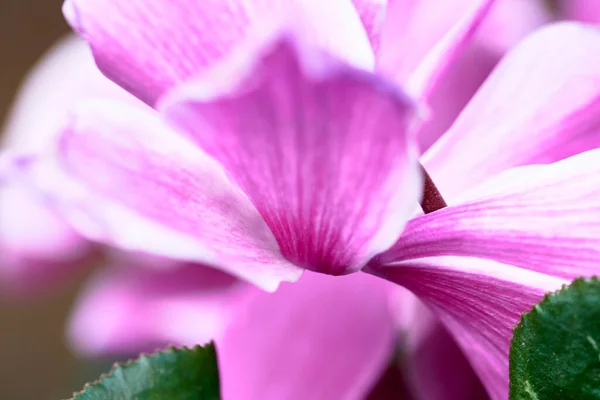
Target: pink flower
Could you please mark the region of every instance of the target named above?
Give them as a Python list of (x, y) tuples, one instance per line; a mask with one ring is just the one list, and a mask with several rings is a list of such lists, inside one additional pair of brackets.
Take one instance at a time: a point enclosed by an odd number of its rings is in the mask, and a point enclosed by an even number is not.
[[(302, 267), (335, 274), (353, 271), (368, 263), (367, 271), (407, 286), (427, 302), (459, 340), (494, 399), (506, 398), (508, 341), (512, 324), (546, 291), (562, 283), (563, 279), (598, 272), (591, 260), (598, 257), (597, 220), (589, 210), (597, 206), (592, 151), (556, 164), (510, 171), (467, 195), (465, 190), (506, 169), (525, 164), (554, 161), (596, 146), (595, 94), (598, 88), (593, 59), (600, 39), (596, 31), (569, 24), (544, 29), (521, 44), (501, 64), (452, 127), (421, 160), (453, 207), (412, 220), (398, 238), (420, 195), (419, 175), (410, 132), (412, 102), (384, 79), (363, 69), (373, 66), (361, 27), (352, 26), (352, 9), (334, 37), (319, 18), (344, 14), (339, 10), (320, 5), (321, 17), (309, 14), (316, 25), (299, 36), (284, 36), (259, 49), (238, 53), (232, 63), (221, 59), (219, 39), (202, 48), (221, 60), (215, 69), (206, 66), (207, 59), (171, 40), (177, 34), (199, 41), (189, 21), (203, 21), (193, 7), (161, 9), (163, 18), (155, 21), (128, 2), (120, 14), (105, 6), (112, 18), (95, 19), (90, 10), (70, 14), (94, 46), (99, 64), (114, 79), (160, 110), (167, 120), (188, 136), (185, 140), (155, 115), (107, 102), (91, 102), (81, 108), (61, 139), (60, 169), (31, 167), (39, 186), (61, 179), (67, 189), (55, 194), (63, 211), (84, 234), (126, 248), (205, 262), (272, 289), (280, 280), (294, 280)], [(448, 62), (469, 36), (471, 22), (452, 31), (450, 46), (435, 47), (426, 63), (399, 76), (414, 94), (426, 100)], [(395, 76), (394, 58), (377, 57), (382, 73)], [(137, 29), (119, 30), (119, 15), (144, 23)], [(372, 47), (383, 52), (385, 39), (378, 44), (370, 30)], [(174, 28), (165, 12), (174, 12), (178, 25)], [(238, 34), (234, 28), (222, 33)]]

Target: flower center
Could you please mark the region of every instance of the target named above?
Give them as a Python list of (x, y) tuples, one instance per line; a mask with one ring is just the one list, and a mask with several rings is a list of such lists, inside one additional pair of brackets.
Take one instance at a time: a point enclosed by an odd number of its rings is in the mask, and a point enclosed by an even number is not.
[(422, 198), (420, 203), (424, 213), (428, 214), (448, 206), (428, 173), (422, 165), (421, 167), (424, 178), (424, 189)]

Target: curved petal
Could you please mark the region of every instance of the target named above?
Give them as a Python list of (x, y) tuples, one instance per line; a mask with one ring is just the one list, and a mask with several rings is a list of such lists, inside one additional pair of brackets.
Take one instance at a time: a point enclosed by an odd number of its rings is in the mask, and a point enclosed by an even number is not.
[(68, 326), (68, 336), (70, 345), (75, 352), (86, 357), (96, 357), (110, 355), (130, 355), (153, 350), (168, 344), (189, 345), (206, 342), (222, 335), (230, 321), (236, 300), (249, 286), (224, 273), (201, 265), (187, 264), (175, 264), (167, 260), (153, 260), (149, 269), (147, 256), (140, 259), (130, 255), (128, 259), (123, 259), (93, 276), (84, 289), (70, 318)]
[(501, 0), (494, 3), (468, 46), (457, 54), (456, 59), (450, 63), (443, 77), (434, 88), (429, 99), (429, 105), (431, 109), (429, 117), (419, 129), (419, 139), (421, 151), (426, 151), (452, 124), (505, 53), (530, 32), (551, 21), (550, 16), (540, 2), (528, 0)]
[(174, 2), (169, 0), (65, 0), (63, 11), (71, 26), (90, 43), (99, 67), (107, 76), (148, 104), (153, 105), (166, 90), (194, 76), (201, 74), (230, 54), (244, 41), (251, 31), (253, 35), (269, 30), (300, 8), (312, 17), (328, 21), (330, 28), (334, 23), (335, 29), (329, 29), (330, 34), (352, 43), (352, 47), (336, 47), (349, 55), (371, 53), (368, 40), (357, 13), (350, 0), (332, 0), (327, 2), (286, 0), (260, 0), (252, 1), (230, 0), (183, 0)]
[[(60, 126), (67, 113), (67, 109), (86, 96), (102, 95), (137, 102), (135, 98), (104, 77), (96, 68), (89, 50), (83, 41), (73, 36), (66, 36), (48, 50), (27, 76), (20, 90), (3, 129), (3, 152), (43, 151), (60, 133)], [(94, 246), (78, 234), (63, 220), (28, 192), (8, 182), (2, 182), (0, 194), (0, 273), (4, 293), (9, 291), (37, 293), (59, 283), (85, 264), (93, 254)], [(6, 164), (11, 162), (7, 155)]]
[(273, 294), (256, 291), (246, 299), (219, 344), (219, 360), (224, 398), (244, 400), (299, 400), (362, 399), (385, 369), (394, 350), (395, 340), (394, 316), (389, 307), (388, 291), (394, 289), (389, 283), (360, 273), (342, 277), (333, 277), (308, 272), (295, 284), (284, 284)]
[(184, 131), (203, 149), (223, 164), (229, 177), (241, 187), (259, 211), (273, 232), (286, 258), (303, 267), (330, 274), (342, 274), (358, 270), (374, 255), (389, 247), (400, 233), (420, 194), (420, 174), (413, 137), (407, 128), (413, 117), (413, 102), (369, 73), (353, 69), (302, 42), (295, 35), (285, 35), (261, 48), (255, 58), (240, 64), (239, 59), (233, 59), (228, 75), (182, 87), (160, 106), (167, 119)]
[(438, 80), (452, 61), (466, 46), (494, 2), (494, 0), (389, 0), (377, 60), (378, 68), (385, 74), (408, 88), (409, 92), (420, 98), (427, 99)]
[(60, 143), (60, 162), (56, 163), (50, 157), (22, 168), (35, 187), (52, 204), (60, 209), (83, 234), (98, 241), (126, 249), (142, 251), (189, 261), (203, 262), (223, 269), (237, 276), (251, 280), (269, 290), (274, 290), (280, 280), (296, 280), (302, 271), (283, 260), (275, 240), (267, 225), (244, 195), (226, 179), (220, 167), (192, 144), (164, 125), (157, 115), (145, 112), (118, 102), (97, 100), (82, 103), (63, 132)]
[(425, 302), (447, 327), (459, 344), (486, 388), (492, 400), (506, 400), (508, 396), (508, 356), (512, 329), (520, 319), (521, 313), (529, 311), (548, 291), (556, 290), (568, 281), (535, 272), (487, 260), (465, 257), (433, 257), (403, 262), (390, 262), (385, 264), (375, 261), (364, 269), (369, 272), (408, 288)]
[(556, 276), (572, 279), (582, 276), (587, 277), (600, 274), (600, 164), (600, 149), (584, 153), (550, 165), (526, 166), (505, 172), (474, 189), (469, 201), (415, 219), (409, 222), (403, 235), (391, 250), (381, 255), (381, 262), (397, 261), (444, 255), (458, 255), (485, 258)]
[(528, 164), (551, 162), (600, 146), (600, 69), (596, 67), (600, 62), (600, 30), (587, 26), (571, 23), (561, 23), (544, 28), (531, 35), (507, 55), (467, 106), (452, 127), (423, 157), (422, 162), (444, 196), (452, 202), (460, 191), (481, 182), (490, 176), (512, 167)]

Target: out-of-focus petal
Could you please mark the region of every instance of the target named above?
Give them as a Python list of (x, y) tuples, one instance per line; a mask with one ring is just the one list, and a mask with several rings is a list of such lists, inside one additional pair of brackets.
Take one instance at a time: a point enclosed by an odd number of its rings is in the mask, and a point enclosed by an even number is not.
[[(84, 42), (74, 36), (67, 36), (52, 47), (26, 77), (3, 129), (3, 151), (43, 151), (54, 140), (69, 108), (85, 96), (102, 95), (137, 102), (135, 98), (103, 76), (95, 67), (91, 53)], [(59, 217), (21, 188), (4, 181), (0, 190), (0, 273), (4, 294), (8, 291), (25, 291), (38, 293), (62, 281), (89, 259), (93, 247)]]
[(544, 0), (540, 1), (522, 0), (501, 0), (495, 2), (488, 14), (478, 29), (474, 39), (485, 46), (490, 50), (502, 55), (534, 30), (545, 24), (550, 23), (553, 19), (551, 14), (544, 4)]
[(419, 127), (418, 138), (421, 151), (424, 152), (430, 148), (432, 144), (441, 137), (452, 124), (465, 106), (488, 76), (501, 57), (484, 46), (474, 42), (470, 47), (463, 52), (449, 67), (443, 79), (441, 79), (429, 99), (430, 117)]
[(456, 255), (485, 258), (552, 275), (572, 279), (581, 276), (590, 276), (600, 274), (600, 173), (600, 149), (587, 152), (550, 165), (524, 166), (505, 172), (474, 189), (467, 202), (419, 217), (409, 222), (403, 235), (391, 250), (380, 256), (382, 263), (444, 255)]
[(382, 72), (401, 84), (406, 86), (411, 93), (421, 98), (427, 98), (444, 72), (452, 61), (468, 43), (495, 0), (389, 0), (377, 59), (378, 67)]
[(227, 75), (216, 79), (197, 82), (179, 89), (159, 107), (169, 120), (185, 132), (204, 150), (223, 164), (229, 177), (241, 187), (259, 211), (275, 235), (284, 255), (295, 263), (309, 269), (330, 274), (342, 274), (360, 269), (372, 256), (388, 248), (399, 235), (421, 193), (421, 178), (416, 157), (416, 144), (408, 129), (414, 114), (414, 104), (405, 96), (369, 73), (351, 68), (301, 41), (295, 35), (285, 35), (262, 47), (254, 60), (247, 60), (245, 66), (237, 59)]
[(204, 262), (223, 269), (237, 276), (248, 279), (269, 290), (273, 290), (281, 280), (296, 280), (302, 271), (283, 259), (273, 235), (264, 221), (246, 197), (226, 179), (220, 167), (191, 143), (163, 124), (156, 114), (146, 113), (122, 103), (103, 100), (93, 100), (81, 104), (61, 136), (58, 162), (48, 157), (21, 167), (22, 173), (49, 203), (58, 208), (80, 232), (93, 239), (125, 249), (142, 251), (189, 261)]
[(360, 273), (342, 277), (332, 277), (306, 272), (299, 282), (283, 285), (273, 294), (256, 291), (246, 299), (221, 341), (217, 341), (224, 398), (240, 400), (298, 400), (363, 399), (388, 364), (396, 343), (394, 316), (388, 306), (388, 291), (395, 289), (389, 283)]
[(429, 306), (451, 332), (459, 344), (493, 400), (506, 400), (508, 396), (508, 356), (512, 329), (520, 319), (521, 313), (526, 312), (543, 297), (544, 293), (555, 290), (568, 281), (508, 265), (470, 257), (450, 257), (446, 256), (396, 262), (391, 261), (383, 265), (379, 260), (369, 265), (365, 270), (410, 289)]
[(558, 16), (561, 18), (576, 20), (595, 24), (600, 23), (600, 5), (597, 1), (583, 0), (555, 0)]
[(171, 261), (164, 264), (155, 262), (149, 269), (147, 258), (139, 259), (131, 257), (98, 273), (89, 281), (77, 303), (69, 322), (68, 331), (69, 343), (76, 353), (89, 357), (112, 355), (129, 355), (153, 350), (168, 344), (189, 345), (204, 343), (222, 335), (230, 321), (235, 302), (249, 286), (224, 273), (205, 266), (189, 264), (172, 265)]
[(462, 351), (450, 333), (430, 310), (420, 302), (416, 304), (415, 317), (408, 328), (401, 347), (404, 372), (409, 386), (416, 400), (489, 400), (487, 392)]
[(548, 12), (538, 1), (524, 0), (503, 0), (495, 2), (478, 29), (470, 44), (463, 50), (449, 66), (442, 79), (438, 82), (429, 99), (429, 105), (431, 109), (429, 117), (419, 129), (419, 139), (421, 151), (425, 152), (452, 124), (456, 118), (505, 53), (529, 33), (551, 20)]
[(527, 38), (509, 53), (494, 71), (459, 117), (450, 130), (425, 154), (422, 161), (443, 195), (453, 203), (457, 194), (495, 174), (512, 167), (528, 164), (552, 162), (600, 145), (600, 71), (596, 66), (600, 63), (600, 31), (595, 28), (574, 23), (561, 23), (541, 29)]
[(15, 185), (0, 188), (0, 284), (3, 293), (12, 292), (39, 292), (60, 282), (80, 267), (90, 257), (93, 246), (84, 239), (71, 228), (57, 215), (48, 210), (44, 205), (32, 198), (31, 194)]
[(90, 43), (100, 69), (110, 78), (147, 103), (153, 105), (160, 96), (171, 87), (205, 71), (233, 52), (250, 34), (255, 35), (267, 31), (291, 17), (290, 13), (298, 11), (307, 12), (312, 17), (327, 21), (330, 35), (341, 38), (353, 44), (349, 47), (336, 47), (341, 52), (360, 54), (362, 49), (371, 52), (364, 28), (352, 3), (348, 0), (332, 0), (325, 2), (313, 0), (262, 0), (252, 1), (230, 0), (183, 0), (175, 2), (168, 0), (66, 0), (63, 7), (65, 16), (73, 28)]
[(384, 23), (387, 4), (387, 0), (352, 0), (357, 10), (361, 20), (364, 26), (373, 50), (376, 54), (378, 52), (380, 44), (383, 24)]

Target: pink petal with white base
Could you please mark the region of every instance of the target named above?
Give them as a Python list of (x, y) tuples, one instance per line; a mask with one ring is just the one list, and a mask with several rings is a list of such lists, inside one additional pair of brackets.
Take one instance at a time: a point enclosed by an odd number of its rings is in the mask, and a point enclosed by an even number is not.
[(222, 335), (230, 320), (236, 298), (250, 286), (224, 273), (204, 266), (185, 264), (148, 267), (143, 261), (132, 257), (95, 275), (85, 288), (70, 319), (68, 333), (71, 347), (79, 354), (89, 357), (112, 355), (128, 355), (150, 351), (168, 344), (185, 345), (204, 343)]
[(448, 132), (424, 155), (422, 161), (443, 195), (452, 203), (458, 193), (504, 170), (521, 165), (552, 162), (600, 146), (600, 70), (596, 67), (600, 62), (600, 29), (573, 23), (561, 23), (543, 28), (530, 36), (508, 54), (483, 85)]
[(49, 158), (23, 168), (42, 195), (68, 217), (73, 225), (88, 237), (125, 249), (142, 251), (188, 261), (204, 262), (223, 269), (237, 276), (249, 279), (269, 290), (275, 289), (280, 280), (296, 280), (302, 271), (285, 261), (271, 232), (256, 210), (244, 195), (227, 181), (220, 167), (192, 144), (167, 127), (154, 113), (146, 113), (122, 103), (98, 100), (82, 103), (61, 136), (59, 164)]
[(543, 296), (546, 292), (555, 290), (568, 281), (504, 264), (470, 257), (433, 257), (415, 260), (396, 262), (391, 260), (383, 264), (377, 259), (364, 270), (403, 286), (409, 289), (423, 300), (441, 320), (454, 336), (485, 386), (492, 400), (506, 400), (508, 396), (508, 356), (512, 329), (520, 319), (521, 313), (529, 311)]
[(110, 78), (147, 103), (153, 105), (164, 92), (175, 85), (204, 72), (235, 51), (240, 44), (245, 42), (249, 34), (260, 35), (289, 18), (291, 13), (301, 10), (312, 17), (328, 21), (330, 34), (351, 43), (350, 47), (335, 47), (349, 55), (371, 52), (365, 31), (355, 9), (349, 0), (333, 0), (325, 2), (310, 0), (259, 0), (253, 1), (231, 0), (183, 0), (174, 2), (170, 0), (66, 0), (63, 7), (65, 16), (73, 28), (90, 43), (100, 69)]
[(416, 146), (407, 128), (413, 117), (413, 103), (405, 96), (369, 73), (353, 69), (302, 42), (291, 34), (263, 46), (245, 65), (234, 59), (235, 64), (217, 79), (202, 81), (181, 88), (160, 107), (168, 119), (191, 137), (204, 150), (223, 164), (229, 177), (243, 189), (272, 230), (286, 258), (305, 268), (329, 274), (342, 274), (358, 270), (374, 255), (388, 248), (399, 235), (421, 193), (421, 178), (416, 157)]
[(385, 369), (393, 353), (396, 341), (395, 317), (389, 308), (388, 293), (395, 288), (389, 283), (361, 273), (343, 277), (333, 277), (307, 272), (296, 284), (284, 284), (273, 294), (256, 291), (245, 300), (222, 339), (217, 341), (222, 386), (224, 398), (240, 400), (300, 400), (363, 399)]
[(426, 99), (434, 88), (438, 80), (455, 57), (464, 49), (489, 10), (494, 0), (389, 0), (377, 60), (379, 70), (401, 84), (406, 86), (411, 93), (418, 97)]
[(600, 274), (600, 155), (600, 150), (593, 150), (550, 165), (527, 166), (508, 171), (475, 188), (470, 196), (466, 194), (467, 202), (414, 219), (407, 226), (403, 235), (390, 251), (380, 256), (382, 263), (443, 255), (457, 255), (490, 259), (555, 276), (571, 279), (581, 276), (590, 276)]

